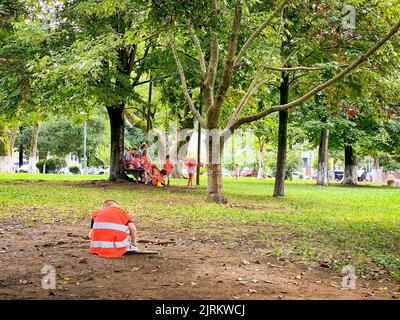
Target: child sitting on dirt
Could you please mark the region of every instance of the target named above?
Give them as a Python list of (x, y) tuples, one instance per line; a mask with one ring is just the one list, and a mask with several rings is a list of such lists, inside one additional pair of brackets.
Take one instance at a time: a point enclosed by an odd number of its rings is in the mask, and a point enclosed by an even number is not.
[(137, 242), (137, 230), (128, 213), (121, 209), (117, 202), (113, 200), (108, 200), (103, 203), (101, 210), (93, 212), (91, 223), (91, 229), (89, 233), (90, 243), (90, 252), (101, 257), (115, 258), (120, 257), (128, 251), (138, 251)]
[(152, 164), (152, 184), (155, 186), (165, 186), (164, 176), (166, 173), (165, 169), (161, 170), (159, 169), (156, 164)]

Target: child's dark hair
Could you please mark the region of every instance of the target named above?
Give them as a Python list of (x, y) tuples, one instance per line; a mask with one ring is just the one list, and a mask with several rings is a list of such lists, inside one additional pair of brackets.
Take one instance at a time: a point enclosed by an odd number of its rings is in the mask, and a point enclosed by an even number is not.
[(119, 206), (119, 204), (114, 200), (107, 200), (102, 204), (102, 208), (103, 208), (111, 206)]
[(163, 174), (163, 176), (167, 174), (166, 170), (164, 169), (163, 168), (160, 172), (162, 176)]

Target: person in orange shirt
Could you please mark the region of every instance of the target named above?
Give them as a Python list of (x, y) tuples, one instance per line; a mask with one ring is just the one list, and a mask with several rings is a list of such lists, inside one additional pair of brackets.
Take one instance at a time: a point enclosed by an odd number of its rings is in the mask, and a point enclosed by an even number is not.
[(163, 169), (164, 169), (166, 173), (165, 175), (167, 178), (167, 184), (169, 187), (170, 183), (170, 179), (172, 174), (173, 166), (173, 165), (170, 160), (170, 156), (169, 153), (166, 157), (166, 160), (164, 164), (163, 165)]
[(164, 186), (165, 184), (164, 176), (165, 174), (165, 170), (160, 170), (154, 162), (151, 167), (152, 167), (152, 175), (151, 180), (152, 178), (152, 184), (155, 186)]
[(138, 251), (137, 243), (138, 239), (136, 226), (134, 224), (131, 217), (128, 213), (121, 209), (117, 202), (113, 200), (106, 200), (103, 204), (100, 211), (96, 211), (92, 214), (91, 227), (89, 234), (90, 242), (90, 252), (101, 257), (114, 258), (120, 257), (128, 251)]

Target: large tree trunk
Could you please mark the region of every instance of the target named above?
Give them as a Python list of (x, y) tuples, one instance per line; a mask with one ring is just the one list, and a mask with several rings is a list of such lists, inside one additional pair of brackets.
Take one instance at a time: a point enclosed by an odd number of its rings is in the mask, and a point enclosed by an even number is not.
[(345, 145), (345, 160), (344, 177), (342, 183), (342, 184), (351, 185), (356, 185), (357, 183), (357, 161), (354, 149), (353, 149), (352, 145), (348, 144), (349, 145)]
[(182, 159), (187, 156), (190, 139), (194, 129), (177, 128), (177, 138), (170, 151), (171, 160), (174, 166), (172, 172), (173, 176), (180, 179), (184, 178), (183, 171), (183, 166)]
[(371, 172), (372, 182), (382, 182), (382, 170), (379, 165), (379, 159), (378, 157), (374, 157), (373, 160), (372, 168)]
[(0, 157), (9, 157), (11, 155), (10, 150), (9, 142), (5, 134), (4, 136), (0, 137)]
[(329, 134), (329, 130), (328, 128), (324, 128), (321, 132), (319, 147), (318, 157), (317, 180), (317, 185), (326, 186), (328, 186), (328, 159), (329, 151), (328, 153)]
[(208, 184), (208, 200), (219, 203), (225, 203), (228, 201), (227, 200), (224, 195), (223, 191), (222, 172), (221, 168), (221, 164), (217, 164), (208, 164), (207, 166)]
[(178, 118), (177, 126), (178, 126), (177, 130), (177, 134), (176, 151), (176, 163), (173, 170), (173, 175), (178, 178), (183, 178), (182, 168), (182, 163), (180, 162), (183, 158), (187, 156), (190, 139), (194, 131), (194, 119), (190, 115), (190, 110), (188, 106), (185, 106), (182, 116)]
[(223, 147), (223, 140), (214, 136), (214, 140), (210, 134), (208, 140), (208, 161), (207, 168), (208, 190), (208, 200), (219, 203), (227, 203), (227, 199), (225, 197), (223, 191), (222, 168), (221, 162), (221, 158)]
[[(276, 171), (274, 191), (273, 196), (275, 197), (284, 196), (285, 194), (284, 188), (285, 176), (286, 157), (287, 151), (287, 131), (288, 115), (288, 111), (279, 111), (279, 118), (278, 141), (277, 160), (276, 167)], [(280, 88), (280, 104), (284, 104), (288, 103), (289, 97), (289, 74), (282, 74), (282, 82)]]
[(182, 160), (187, 156), (190, 139), (190, 136), (186, 136), (185, 140), (183, 141), (177, 141), (176, 148), (176, 161), (173, 169), (173, 173), (174, 177), (179, 178), (184, 178), (183, 171), (183, 165)]
[(31, 146), (29, 156), (29, 167), (30, 172), (35, 173), (37, 172), (36, 165), (37, 151), (37, 147), (39, 131), (40, 127), (38, 122), (35, 122), (32, 129)]
[(182, 168), (182, 164), (180, 162), (179, 164), (178, 151), (180, 147), (181, 147), (179, 143), (179, 126), (177, 123), (176, 136), (176, 140), (169, 151), (171, 160), (173, 164), (173, 168), (172, 173), (173, 177), (181, 179), (183, 178)]
[(111, 142), (110, 165), (110, 174), (109, 181), (132, 180), (125, 174), (124, 165), (124, 105), (119, 106), (111, 107), (107, 107), (107, 110), (110, 122), (111, 130)]

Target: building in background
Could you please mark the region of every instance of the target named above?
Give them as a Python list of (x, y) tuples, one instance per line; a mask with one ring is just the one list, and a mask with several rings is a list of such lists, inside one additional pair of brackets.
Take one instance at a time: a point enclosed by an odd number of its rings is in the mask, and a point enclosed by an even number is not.
[(305, 179), (312, 179), (313, 173), (312, 167), (312, 163), (314, 156), (314, 152), (311, 150), (305, 150), (307, 151), (302, 151), (301, 156), (301, 157), (303, 161), (303, 175)]

